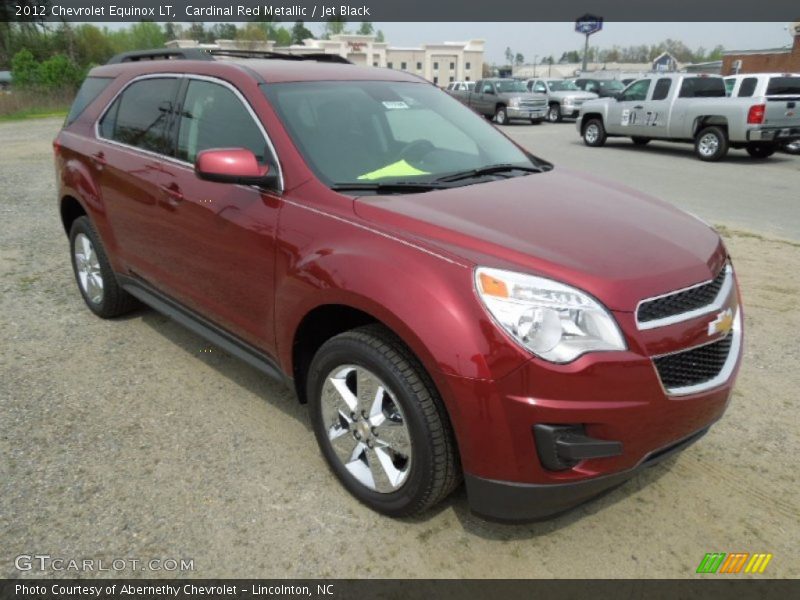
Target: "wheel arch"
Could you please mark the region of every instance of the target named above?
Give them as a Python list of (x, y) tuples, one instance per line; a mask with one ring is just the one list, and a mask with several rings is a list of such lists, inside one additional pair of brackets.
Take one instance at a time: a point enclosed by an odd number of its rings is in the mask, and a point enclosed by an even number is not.
[(602, 114), (597, 112), (592, 112), (581, 115), (581, 134), (583, 134), (587, 125), (589, 121), (595, 118), (600, 120), (605, 127), (604, 119)]
[(88, 213), (78, 199), (74, 195), (67, 194), (62, 197), (60, 203), (60, 216), (66, 235), (69, 236), (72, 225), (76, 219), (82, 216), (88, 216)]
[(701, 115), (696, 118), (693, 124), (692, 137), (694, 137), (703, 129), (710, 126), (716, 126), (722, 128), (727, 136), (728, 132), (728, 121), (726, 117), (719, 115)]

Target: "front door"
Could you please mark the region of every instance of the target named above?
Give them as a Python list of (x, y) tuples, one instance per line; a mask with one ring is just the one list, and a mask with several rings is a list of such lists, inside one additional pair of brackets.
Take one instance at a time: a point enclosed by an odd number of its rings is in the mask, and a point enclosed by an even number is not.
[(159, 208), (164, 238), (160, 240), (162, 267), (169, 277), (162, 285), (174, 298), (247, 341), (267, 351), (272, 352), (273, 329), (272, 325), (275, 236), (281, 202), (279, 196), (251, 186), (211, 182), (199, 179), (194, 173), (193, 166), (199, 151), (215, 148), (245, 148), (251, 150), (262, 164), (277, 164), (261, 124), (250, 110), (246, 100), (235, 88), (219, 80), (187, 78), (180, 115), (176, 121), (176, 157), (182, 164), (165, 164), (165, 203)]
[(642, 79), (633, 83), (624, 90), (617, 101), (612, 101), (609, 108), (609, 116), (606, 130), (610, 133), (628, 136), (644, 135), (645, 104), (652, 81), (651, 79)]

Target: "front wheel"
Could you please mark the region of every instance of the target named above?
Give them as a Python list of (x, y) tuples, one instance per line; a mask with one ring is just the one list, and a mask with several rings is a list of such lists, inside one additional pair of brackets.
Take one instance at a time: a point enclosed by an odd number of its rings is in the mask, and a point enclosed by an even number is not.
[(315, 355), (308, 373), (309, 409), (317, 441), (330, 468), (348, 491), (367, 506), (386, 515), (398, 517), (418, 514), (442, 500), (459, 484), (461, 475), (454, 437), (445, 409), (431, 380), (413, 354), (389, 331), (379, 326), (366, 326), (336, 336), (325, 343)]
[(600, 119), (593, 118), (586, 123), (583, 129), (583, 140), (586, 145), (592, 147), (599, 147), (605, 144), (607, 136), (603, 123)]
[(715, 126), (711, 126), (703, 129), (698, 133), (695, 139), (695, 154), (701, 161), (712, 162), (720, 160), (727, 154), (728, 148), (728, 142), (726, 133), (722, 128)]
[(550, 104), (547, 115), (547, 120), (552, 123), (556, 123), (561, 122), (563, 118), (561, 114), (560, 106), (557, 104)]
[(508, 120), (506, 107), (502, 106), (497, 106), (495, 114), (494, 119), (497, 124), (502, 125), (507, 124)]
[(746, 148), (747, 153), (753, 158), (762, 159), (768, 158), (776, 152), (777, 148), (774, 144), (749, 144)]

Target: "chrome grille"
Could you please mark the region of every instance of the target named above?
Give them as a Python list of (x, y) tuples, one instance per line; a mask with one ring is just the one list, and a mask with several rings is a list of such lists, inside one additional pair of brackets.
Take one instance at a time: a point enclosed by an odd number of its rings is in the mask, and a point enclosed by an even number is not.
[(547, 105), (546, 100), (523, 100), (519, 103), (521, 107), (530, 108), (543, 108)]
[(728, 297), (733, 285), (733, 271), (731, 265), (725, 265), (712, 280), (671, 293), (641, 301), (636, 309), (636, 321), (639, 329), (649, 329), (663, 326), (690, 319), (711, 312), (720, 308)]
[(664, 388), (671, 390), (701, 385), (714, 379), (721, 373), (729, 357), (734, 335), (732, 331), (724, 338), (712, 343), (681, 352), (660, 357), (653, 359)]

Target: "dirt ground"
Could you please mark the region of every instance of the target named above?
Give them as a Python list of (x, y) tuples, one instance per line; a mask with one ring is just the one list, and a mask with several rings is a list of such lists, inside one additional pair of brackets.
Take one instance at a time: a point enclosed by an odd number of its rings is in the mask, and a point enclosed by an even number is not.
[[(800, 577), (798, 471), (794, 461), (800, 454), (797, 405), (800, 316), (800, 242), (769, 239), (751, 232), (722, 228), (741, 280), (745, 310), (746, 335), (743, 367), (729, 412), (699, 444), (595, 501), (549, 522), (515, 526), (492, 524), (469, 514), (463, 488), (436, 510), (417, 519), (393, 520), (376, 515), (353, 500), (333, 479), (316, 447), (305, 410), (292, 393), (156, 313), (145, 309), (115, 321), (101, 321), (84, 308), (70, 271), (67, 244), (57, 215), (50, 143), (60, 123), (51, 119), (0, 125), (0, 538), (0, 577), (42, 575), (14, 570), (14, 556), (41, 553), (68, 558), (193, 558), (195, 570), (180, 574), (199, 577), (520, 577), (691, 577), (706, 552), (768, 552), (774, 555), (764, 577)], [(133, 576), (175, 575), (162, 572), (121, 572)]]

